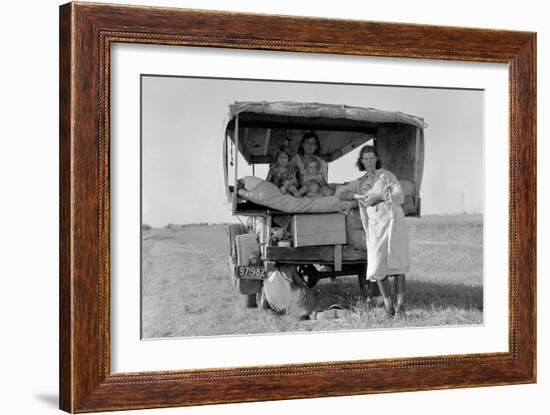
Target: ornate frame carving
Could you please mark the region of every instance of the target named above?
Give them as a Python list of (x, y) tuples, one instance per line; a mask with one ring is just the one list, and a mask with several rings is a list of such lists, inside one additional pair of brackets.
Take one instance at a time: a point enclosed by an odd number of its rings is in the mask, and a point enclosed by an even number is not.
[[(536, 382), (536, 39), (534, 33), (327, 19), (97, 4), (70, 3), (60, 7), (60, 408), (69, 412), (82, 412), (327, 396), (525, 383)], [(110, 373), (109, 300), (110, 229), (109, 214), (109, 89), (110, 45), (116, 42), (294, 51), (304, 52), (508, 63), (509, 67), (510, 99), (509, 279), (510, 283), (509, 352), (419, 358), (298, 364), (247, 368), (213, 369), (136, 373)]]

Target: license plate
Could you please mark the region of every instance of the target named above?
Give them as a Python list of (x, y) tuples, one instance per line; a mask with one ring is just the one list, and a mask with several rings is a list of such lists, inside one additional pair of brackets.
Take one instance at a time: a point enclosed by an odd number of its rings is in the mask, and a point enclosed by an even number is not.
[(262, 280), (267, 278), (267, 272), (263, 266), (236, 266), (236, 276), (241, 279), (258, 280)]

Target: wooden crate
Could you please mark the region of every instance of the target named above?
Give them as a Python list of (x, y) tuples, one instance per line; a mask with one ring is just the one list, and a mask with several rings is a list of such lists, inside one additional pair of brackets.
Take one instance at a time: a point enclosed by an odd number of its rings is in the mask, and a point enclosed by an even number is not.
[(346, 229), (345, 214), (330, 213), (328, 214), (311, 214), (293, 215), (291, 229), (293, 240), (293, 246), (297, 247), (327, 245), (346, 244)]

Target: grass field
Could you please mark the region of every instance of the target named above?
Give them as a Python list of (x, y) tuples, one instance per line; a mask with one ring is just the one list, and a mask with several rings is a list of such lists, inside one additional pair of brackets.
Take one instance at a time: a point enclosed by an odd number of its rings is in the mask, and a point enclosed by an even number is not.
[(315, 288), (321, 309), (337, 302), (350, 310), (348, 318), (333, 320), (297, 321), (290, 317), (258, 309), (245, 309), (243, 299), (230, 280), (227, 258), (228, 250), (226, 225), (191, 225), (144, 229), (142, 249), (142, 334), (144, 338), (222, 335), (302, 331), (342, 330), (388, 327), (410, 327), (479, 324), (483, 323), (483, 224), (481, 215), (463, 215), (459, 216), (427, 216), (420, 219), (408, 218), (411, 249), (411, 270), (407, 277), (407, 317), (388, 320), (382, 307), (367, 308), (362, 299), (356, 276), (340, 277), (333, 282), (328, 279), (320, 281)]

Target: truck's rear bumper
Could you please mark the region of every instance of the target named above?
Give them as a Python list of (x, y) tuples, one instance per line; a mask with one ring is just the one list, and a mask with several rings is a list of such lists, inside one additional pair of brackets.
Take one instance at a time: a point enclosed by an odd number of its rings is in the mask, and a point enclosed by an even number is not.
[[(321, 246), (299, 247), (289, 247), (267, 246), (265, 249), (265, 260), (274, 261), (281, 263), (306, 264), (332, 264), (335, 260), (335, 251), (334, 246)], [(365, 251), (356, 249), (348, 245), (342, 246), (342, 263), (365, 263), (367, 260), (367, 252)]]

